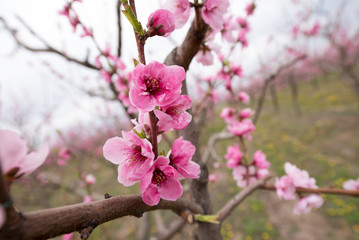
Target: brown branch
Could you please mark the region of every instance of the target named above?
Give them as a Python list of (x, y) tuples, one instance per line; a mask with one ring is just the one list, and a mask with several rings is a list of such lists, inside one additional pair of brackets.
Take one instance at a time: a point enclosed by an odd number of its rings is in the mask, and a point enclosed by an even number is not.
[(3, 176), (3, 172), (1, 164), (1, 158), (0, 161), (0, 207), (2, 207), (5, 209), (6, 215), (6, 219), (5, 226), (2, 227), (4, 227), (8, 224), (10, 224), (18, 220), (19, 219), (19, 215), (16, 211), (12, 202), (12, 200), (9, 194), (9, 191), (7, 182), (4, 175)]
[(149, 206), (144, 203), (140, 195), (132, 195), (130, 196), (118, 196), (103, 200), (87, 203), (83, 203), (61, 207), (37, 211), (24, 214), (24, 218), (11, 225), (5, 225), (0, 231), (0, 239), (46, 239), (68, 233), (81, 230), (89, 226), (98, 225), (125, 216), (133, 216), (140, 217), (146, 212), (161, 209), (166, 209), (171, 210), (180, 215), (184, 211), (188, 210), (194, 213), (203, 213), (202, 208), (196, 204), (185, 199), (181, 198), (176, 201), (169, 201), (161, 200), (157, 206)]
[(186, 225), (186, 221), (182, 218), (178, 217), (177, 219), (173, 220), (168, 228), (164, 231), (157, 233), (155, 238), (152, 240), (166, 240), (170, 239), (177, 233)]
[(218, 221), (223, 222), (234, 210), (243, 200), (256, 190), (262, 187), (268, 179), (272, 177), (273, 176), (269, 175), (259, 180), (245, 188), (235, 196), (220, 209), (215, 215), (219, 215), (218, 220)]
[(118, 33), (118, 41), (117, 56), (120, 57), (121, 57), (122, 51), (122, 31), (121, 14), (121, 0), (117, 0), (117, 17)]
[[(297, 193), (305, 193), (324, 194), (343, 195), (348, 196), (359, 197), (359, 190), (347, 190), (343, 189), (327, 188), (305, 188), (297, 187), (296, 190)], [(267, 183), (261, 186), (260, 187), (260, 188), (265, 190), (276, 191), (276, 187), (272, 184)]]
[(94, 65), (90, 63), (89, 63), (87, 59), (82, 61), (83, 60), (76, 59), (67, 55), (67, 54), (53, 47), (42, 38), (33, 30), (20, 18), (19, 19), (22, 24), (29, 30), (29, 32), (46, 46), (45, 48), (38, 48), (32, 47), (23, 42), (17, 35), (17, 30), (10, 27), (4, 18), (0, 17), (0, 21), (4, 23), (3, 24), (5, 28), (12, 36), (18, 45), (30, 51), (35, 52), (44, 52), (53, 53), (58, 55), (62, 57), (71, 62), (73, 62), (91, 69), (95, 70), (99, 70), (99, 68)]
[(276, 79), (280, 74), (282, 71), (291, 67), (298, 62), (306, 58), (306, 55), (302, 55), (298, 57), (284, 65), (280, 66), (276, 71), (276, 72), (272, 74), (264, 80), (264, 83), (261, 89), (261, 91), (259, 99), (256, 107), (255, 114), (253, 118), (253, 122), (255, 125), (258, 120), (262, 109), (262, 108), (267, 90), (268, 87), (270, 83)]

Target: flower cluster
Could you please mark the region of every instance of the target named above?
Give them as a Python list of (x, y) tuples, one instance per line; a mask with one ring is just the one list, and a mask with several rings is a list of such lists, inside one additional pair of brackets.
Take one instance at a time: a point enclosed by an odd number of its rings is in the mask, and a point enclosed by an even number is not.
[(80, 0), (74, 0), (70, 1), (65, 5), (63, 9), (58, 12), (61, 15), (66, 16), (69, 21), (73, 29), (73, 32), (75, 32), (78, 26), (82, 27), (83, 32), (81, 35), (81, 37), (87, 37), (85, 36), (93, 37), (93, 35), (92, 30), (86, 27), (80, 20), (77, 13), (73, 8), (73, 6), (72, 6), (74, 2), (83, 2)]
[[(316, 184), (316, 180), (310, 177), (307, 171), (298, 169), (296, 166), (291, 164), (287, 162), (284, 167), (286, 175), (276, 179), (276, 190), (277, 194), (280, 199), (291, 200), (295, 200), (296, 189), (297, 187), (306, 188), (318, 188)], [(315, 194), (311, 194), (304, 197), (300, 197), (300, 199), (296, 205), (293, 211), (295, 215), (305, 214), (310, 212), (312, 208), (317, 208), (321, 207), (323, 203), (323, 199), (319, 195)]]
[[(183, 178), (197, 178), (200, 172), (200, 166), (191, 160), (196, 148), (188, 141), (185, 140), (181, 137), (175, 140), (170, 151), (166, 155), (163, 150), (160, 155), (157, 155), (157, 138), (152, 135), (162, 134), (173, 129), (182, 129), (186, 127), (191, 120), (191, 116), (186, 110), (191, 106), (191, 99), (185, 95), (180, 95), (181, 91), (182, 82), (185, 78), (185, 72), (183, 68), (178, 66), (167, 66), (161, 63), (154, 61), (146, 65), (139, 63), (132, 73), (132, 84), (129, 94), (131, 104), (136, 107), (139, 112), (139, 121), (133, 120), (134, 128), (128, 132), (122, 131), (122, 137), (115, 137), (106, 141), (103, 148), (104, 157), (113, 163), (118, 165), (118, 181), (125, 186), (130, 186), (140, 181), (143, 201), (150, 206), (158, 204), (161, 198), (167, 200), (175, 201), (182, 195), (183, 189), (179, 180)], [(151, 117), (151, 113), (155, 118)]]
[(253, 160), (250, 164), (246, 163), (246, 159), (240, 150), (239, 146), (236, 143), (232, 146), (227, 147), (227, 152), (225, 156), (227, 160), (227, 167), (233, 169), (233, 176), (236, 182), (239, 187), (243, 188), (249, 185), (257, 180), (262, 178), (269, 174), (268, 167), (269, 169), (270, 163), (266, 159), (265, 154), (259, 150), (254, 153)]
[(347, 190), (354, 190), (358, 191), (359, 189), (359, 178), (356, 180), (351, 180), (353, 179), (348, 180), (343, 183), (343, 188)]

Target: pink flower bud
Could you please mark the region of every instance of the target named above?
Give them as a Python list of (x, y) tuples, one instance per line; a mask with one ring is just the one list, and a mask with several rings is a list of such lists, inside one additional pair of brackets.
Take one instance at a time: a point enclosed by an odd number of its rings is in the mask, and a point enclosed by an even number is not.
[(86, 184), (91, 185), (95, 183), (96, 183), (96, 179), (92, 174), (88, 174), (85, 179), (86, 180)]
[(175, 18), (172, 12), (169, 11), (165, 9), (160, 9), (154, 12), (149, 16), (147, 25), (150, 36), (154, 36), (157, 35), (166, 37), (170, 35), (175, 29)]

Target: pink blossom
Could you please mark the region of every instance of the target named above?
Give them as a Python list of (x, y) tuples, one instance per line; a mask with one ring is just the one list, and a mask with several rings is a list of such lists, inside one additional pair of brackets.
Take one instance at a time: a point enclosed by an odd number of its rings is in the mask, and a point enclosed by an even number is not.
[(179, 174), (185, 178), (198, 178), (200, 173), (200, 166), (196, 163), (192, 161), (191, 160), (196, 149), (192, 143), (183, 139), (183, 137), (180, 137), (174, 141), (171, 152), (169, 156), (170, 161), (170, 165), (171, 165), (177, 170)]
[(244, 32), (248, 32), (250, 30), (249, 25), (249, 23), (244, 19), (240, 17), (239, 16), (236, 20), (238, 24), (239, 24), (241, 28)]
[(0, 130), (0, 158), (3, 174), (7, 174), (11, 171), (15, 171), (14, 175), (9, 177), (15, 178), (20, 176), (24, 174), (29, 174), (37, 169), (38, 167), (44, 163), (49, 152), (49, 147), (46, 143), (36, 151), (28, 153), (28, 148), (25, 140), (21, 138), (18, 134), (12, 131), (8, 130)]
[(217, 30), (218, 31), (222, 29), (223, 29), (224, 20), (223, 15), (226, 13), (229, 6), (229, 1), (227, 0), (207, 0), (202, 8), (202, 17), (205, 23), (207, 23), (213, 30)]
[(256, 177), (257, 175), (258, 180), (259, 179), (263, 178), (269, 174), (269, 173), (268, 169), (258, 169), (257, 172)]
[(100, 72), (101, 77), (108, 83), (111, 83), (111, 74), (104, 69), (101, 69)]
[(359, 190), (359, 177), (356, 181), (351, 179), (352, 180), (348, 180), (343, 183), (343, 188), (347, 190)]
[(232, 122), (235, 118), (235, 113), (233, 108), (229, 107), (224, 107), (226, 108), (223, 108), (220, 114), (220, 117), (224, 119), (226, 123), (228, 123)]
[(72, 239), (74, 234), (73, 233), (70, 233), (66, 234), (62, 236), (62, 240), (71, 240)]
[(81, 34), (81, 37), (86, 37), (87, 36), (92, 37), (93, 35), (92, 31), (93, 30), (89, 29), (83, 25), (82, 26), (83, 30), (83, 34)]
[(311, 195), (301, 198), (296, 205), (293, 210), (293, 213), (296, 215), (306, 214), (309, 213), (312, 209), (313, 208), (319, 208), (323, 205), (324, 201), (323, 200), (320, 196), (315, 194), (311, 194)]
[(247, 118), (251, 117), (253, 115), (254, 111), (249, 108), (246, 108), (240, 111), (240, 118), (244, 119)]
[(219, 173), (215, 174), (209, 174), (208, 177), (208, 181), (211, 182), (215, 182), (219, 180), (219, 179), (223, 176)]
[(255, 3), (254, 2), (252, 3), (247, 4), (246, 8), (245, 9), (246, 12), (248, 16), (253, 14), (254, 11), (256, 7)]
[(256, 167), (260, 169), (267, 169), (270, 165), (270, 164), (266, 159), (266, 155), (260, 150), (259, 150), (254, 153), (254, 160), (253, 162)]
[(240, 64), (237, 64), (233, 62), (230, 62), (230, 68), (233, 73), (239, 77), (242, 77), (242, 68)]
[(166, 37), (170, 35), (175, 29), (175, 17), (171, 11), (164, 9), (160, 9), (150, 14), (147, 25), (149, 32), (150, 36), (152, 36), (157, 35)]
[(287, 175), (293, 179), (293, 182), (296, 187), (311, 188), (317, 188), (316, 184), (316, 180), (314, 178), (310, 178), (310, 177), (307, 171), (299, 169), (294, 165), (290, 164), (291, 163), (286, 162), (284, 168), (285, 166), (285, 171)]
[(207, 49), (205, 50), (203, 49), (199, 51), (198, 52), (195, 57), (198, 62), (204, 64), (202, 65), (208, 66), (213, 64), (213, 55), (211, 51), (212, 50)]
[(222, 39), (223, 39), (230, 43), (234, 43), (236, 41), (234, 37), (233, 36), (233, 32), (234, 30), (238, 30), (238, 25), (233, 21), (233, 17), (230, 15), (225, 15), (224, 18), (223, 28), (221, 31)]
[(248, 45), (248, 41), (246, 37), (247, 32), (243, 30), (240, 30), (237, 37), (237, 41), (241, 43), (242, 44), (242, 48), (246, 48)]
[(228, 131), (234, 135), (239, 136), (245, 136), (248, 140), (252, 140), (251, 139), (250, 133), (254, 131), (255, 129), (255, 127), (253, 123), (250, 119), (245, 119), (239, 122), (237, 121), (233, 121), (230, 125), (227, 126)]
[(93, 201), (92, 197), (88, 195), (85, 195), (83, 199), (83, 203), (88, 203)]
[(142, 179), (148, 170), (154, 159), (154, 154), (152, 151), (152, 144), (146, 139), (142, 139), (133, 132), (128, 132), (122, 131), (122, 138), (118, 137), (114, 137), (107, 140), (103, 147), (103, 153), (105, 158), (111, 162), (115, 164), (119, 164), (118, 169), (118, 181), (122, 184), (126, 186), (132, 185), (138, 181)]
[(303, 32), (305, 35), (310, 36), (315, 36), (319, 33), (320, 29), (320, 25), (319, 22), (315, 22), (315, 23), (311, 29), (304, 31)]
[(257, 180), (254, 176), (255, 172), (255, 168), (252, 166), (251, 166), (247, 168), (241, 165), (235, 168), (234, 169), (232, 173), (234, 178), (236, 182), (238, 187), (243, 188), (253, 183)]
[[(154, 112), (158, 120), (157, 125), (158, 128), (157, 131), (160, 134), (165, 133), (172, 130), (173, 129), (172, 122), (173, 120), (170, 115), (167, 114), (159, 110), (155, 109)], [(135, 124), (135, 128), (137, 132), (141, 132), (143, 130), (146, 132), (145, 126), (147, 125), (149, 130), (149, 126), (151, 126), (151, 124), (148, 112), (144, 112), (140, 111), (139, 114), (138, 119), (139, 117), (139, 123), (132, 121)]]
[(94, 185), (92, 184), (96, 183), (96, 179), (94, 175), (90, 174), (88, 174), (88, 176), (87, 174), (85, 178), (86, 184), (90, 185)]
[(190, 15), (190, 5), (188, 0), (167, 0), (165, 7), (173, 13), (175, 18), (175, 27), (178, 28), (182, 28), (186, 22), (187, 22)]
[(143, 178), (141, 182), (141, 186), (142, 198), (144, 202), (148, 205), (153, 206), (158, 204), (161, 198), (166, 200), (175, 201), (182, 195), (183, 191), (182, 185), (180, 183), (177, 178), (177, 171), (173, 167), (169, 165), (169, 159), (163, 156), (159, 156), (156, 160), (151, 168), (147, 172)]
[(171, 103), (172, 104), (162, 106), (161, 109), (163, 112), (170, 116), (172, 120), (170, 123), (172, 125), (173, 129), (181, 130), (187, 127), (189, 123), (190, 123), (192, 119), (192, 115), (185, 111), (191, 107), (191, 98), (186, 95), (180, 95), (176, 100)]
[(6, 220), (6, 213), (3, 207), (1, 205), (0, 208), (0, 230), (4, 224)]
[(246, 92), (242, 91), (238, 94), (237, 98), (240, 102), (247, 103), (250, 101), (250, 97)]
[(278, 196), (280, 199), (291, 200), (295, 199), (296, 186), (295, 188), (295, 186), (292, 178), (288, 176), (282, 176), (280, 179), (276, 178), (276, 192)]
[(185, 78), (185, 72), (183, 68), (178, 66), (167, 66), (156, 61), (154, 61), (147, 65), (138, 64), (133, 72), (133, 84), (129, 93), (129, 97), (132, 104), (142, 111), (151, 111), (157, 106), (166, 106), (170, 104), (180, 96), (182, 83)]
[(228, 168), (232, 168), (233, 169), (237, 167), (240, 163), (242, 158), (242, 154), (238, 145), (238, 144), (235, 143), (234, 146), (228, 146), (227, 148), (227, 152), (225, 156), (225, 157), (227, 160), (227, 164), (226, 164)]

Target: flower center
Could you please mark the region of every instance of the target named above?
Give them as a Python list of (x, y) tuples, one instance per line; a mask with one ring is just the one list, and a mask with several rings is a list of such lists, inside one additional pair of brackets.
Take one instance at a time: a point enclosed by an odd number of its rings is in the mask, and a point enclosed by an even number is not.
[(148, 77), (145, 79), (146, 91), (150, 93), (154, 93), (159, 90), (159, 84), (160, 80), (157, 76), (157, 78)]
[(160, 186), (161, 183), (166, 179), (166, 175), (159, 169), (155, 169), (153, 175), (152, 179), (152, 183), (157, 184), (155, 185)]
[(146, 157), (141, 154), (141, 147), (137, 145), (133, 145), (135, 146), (132, 146), (132, 150), (129, 155), (131, 156), (128, 159), (128, 166), (129, 166), (136, 163), (141, 163), (145, 162), (146, 158)]

